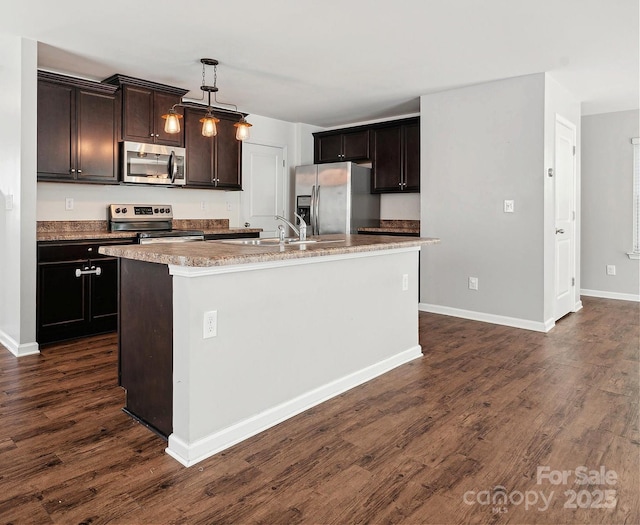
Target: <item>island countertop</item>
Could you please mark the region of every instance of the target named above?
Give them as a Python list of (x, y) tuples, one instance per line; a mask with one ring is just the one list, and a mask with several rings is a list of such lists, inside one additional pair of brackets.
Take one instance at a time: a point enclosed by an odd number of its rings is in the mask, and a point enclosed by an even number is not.
[(204, 267), (234, 265), (323, 256), (327, 256), (414, 247), (439, 243), (438, 238), (401, 238), (396, 236), (372, 235), (361, 236), (357, 235), (324, 235), (311, 238), (322, 242), (304, 244), (272, 245), (265, 244), (261, 245), (232, 244), (219, 241), (208, 241), (164, 243), (141, 245), (120, 245), (99, 247), (100, 254), (148, 262), (179, 266)]

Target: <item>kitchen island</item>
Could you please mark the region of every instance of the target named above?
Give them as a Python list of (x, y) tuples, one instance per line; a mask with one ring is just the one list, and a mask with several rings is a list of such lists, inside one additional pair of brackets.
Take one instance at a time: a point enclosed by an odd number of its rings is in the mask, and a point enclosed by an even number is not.
[(100, 253), (120, 258), (120, 378), (127, 392), (127, 411), (169, 438), (166, 452), (186, 466), (191, 465), (311, 407), (422, 355), (418, 340), (418, 256), (421, 246), (440, 242), (436, 239), (378, 236), (336, 235), (314, 238), (317, 242), (298, 244), (245, 244), (220, 241), (100, 247)]

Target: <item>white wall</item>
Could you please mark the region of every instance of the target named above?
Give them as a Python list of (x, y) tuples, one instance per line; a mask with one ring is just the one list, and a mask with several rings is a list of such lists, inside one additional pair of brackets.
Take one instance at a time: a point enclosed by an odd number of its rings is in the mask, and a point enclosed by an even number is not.
[(380, 202), (380, 219), (386, 219), (420, 220), (420, 204), (421, 198), (420, 193), (408, 193), (406, 194), (382, 194)]
[[(3, 117), (3, 124), (0, 128), (0, 228), (0, 343), (19, 356), (39, 351), (35, 341), (36, 249), (35, 225), (36, 161), (36, 108), (33, 102), (36, 98), (37, 47), (35, 42), (17, 37), (0, 35), (0, 113)], [(13, 200), (13, 209), (5, 210), (5, 198)]]
[[(421, 179), (422, 191), (421, 214), (421, 235), (441, 237), (443, 244), (423, 255), (421, 297), (422, 309), (537, 330), (545, 331), (554, 325), (555, 287), (555, 221), (554, 180), (546, 176), (546, 169), (554, 164), (556, 114), (576, 124), (578, 141), (580, 136), (580, 104), (548, 74), (540, 73), (472, 86), (424, 96), (421, 100)], [(506, 199), (515, 201), (515, 213), (504, 213), (503, 204)], [(468, 277), (478, 277), (478, 291), (468, 289)], [(577, 184), (579, 192), (580, 169), (577, 165)], [(579, 308), (579, 295), (576, 287), (575, 304)]]
[[(421, 96), (421, 236), (440, 237), (443, 242), (434, 249), (423, 251), (421, 263), (421, 301), (424, 309), (472, 316), (477, 312), (489, 318), (512, 318), (514, 324), (541, 330), (543, 324), (544, 276), (543, 253), (544, 185), (544, 74), (536, 74)], [(507, 214), (502, 211), (505, 198), (515, 200), (515, 213)], [(470, 275), (479, 279), (479, 291), (467, 289)]]
[[(116, 186), (70, 183), (39, 182), (37, 194), (37, 221), (48, 220), (107, 220), (107, 205), (114, 203), (155, 203), (172, 204), (175, 218), (226, 218), (237, 222), (237, 212), (240, 192), (234, 192), (141, 186)], [(65, 199), (69, 197), (74, 199), (74, 209), (69, 211), (65, 210)], [(226, 209), (230, 206), (231, 210)]]
[[(640, 114), (637, 110), (586, 116), (582, 120), (582, 279), (581, 286), (586, 294), (640, 300), (640, 261), (628, 259), (626, 253), (632, 251), (633, 224), (632, 189), (633, 148), (630, 138), (640, 137), (639, 122)], [(606, 265), (616, 265), (616, 276), (606, 276)]]

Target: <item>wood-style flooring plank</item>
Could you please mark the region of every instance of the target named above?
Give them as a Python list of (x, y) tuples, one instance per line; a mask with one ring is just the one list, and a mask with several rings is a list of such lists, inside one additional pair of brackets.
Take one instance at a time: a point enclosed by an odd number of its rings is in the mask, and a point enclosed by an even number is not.
[[(437, 315), (420, 313), (419, 321), (424, 357), (357, 387), (187, 469), (164, 453), (166, 442), (122, 412), (124, 393), (117, 385), (117, 337), (111, 334), (44, 347), (41, 354), (18, 359), (0, 348), (0, 523), (182, 524), (323, 524), (327, 523), (482, 524), (640, 524), (640, 469), (639, 388), (640, 304), (585, 297), (583, 309), (562, 319), (550, 333), (545, 334)], [(617, 472), (614, 508), (566, 508), (566, 490), (587, 490), (590, 496), (605, 485), (578, 485), (573, 473), (566, 484), (537, 483), (538, 467), (573, 471), (580, 466)], [(500, 489), (509, 495), (540, 493), (553, 497), (547, 510), (512, 502), (496, 506), (481, 499), (488, 494), (500, 503)]]

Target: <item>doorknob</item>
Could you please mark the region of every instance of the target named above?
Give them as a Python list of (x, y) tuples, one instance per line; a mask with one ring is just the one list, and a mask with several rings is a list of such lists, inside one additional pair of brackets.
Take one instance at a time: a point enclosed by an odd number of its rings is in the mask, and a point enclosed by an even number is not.
[(565, 232), (565, 230), (563, 229), (556, 229), (556, 234), (564, 234)]

